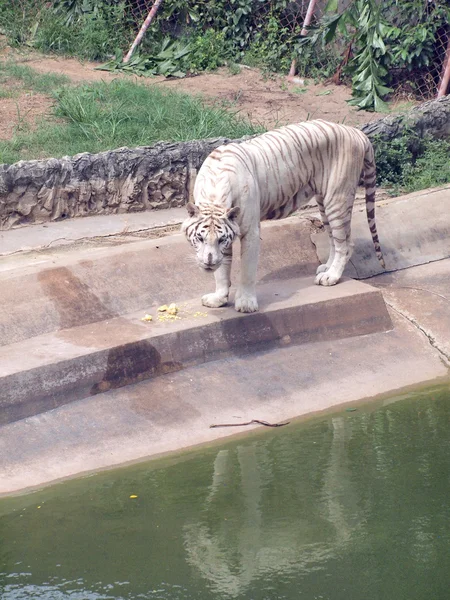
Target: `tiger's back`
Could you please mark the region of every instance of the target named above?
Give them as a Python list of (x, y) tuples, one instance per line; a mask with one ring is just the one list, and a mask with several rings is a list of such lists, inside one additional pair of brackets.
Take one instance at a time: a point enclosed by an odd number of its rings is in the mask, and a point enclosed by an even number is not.
[(244, 215), (248, 203), (259, 203), (259, 220), (285, 218), (316, 194), (323, 197), (336, 193), (349, 195), (354, 194), (364, 166), (364, 158), (370, 142), (362, 132), (352, 127), (316, 120), (282, 127), (246, 141), (222, 146), (213, 151), (203, 164), (199, 172), (194, 190), (195, 204), (215, 203), (230, 207), (231, 203), (240, 207)]

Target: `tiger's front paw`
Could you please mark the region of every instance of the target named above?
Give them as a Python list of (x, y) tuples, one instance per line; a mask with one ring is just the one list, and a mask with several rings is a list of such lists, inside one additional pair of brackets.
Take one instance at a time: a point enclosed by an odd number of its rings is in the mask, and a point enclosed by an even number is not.
[(250, 313), (258, 311), (258, 304), (256, 296), (243, 294), (236, 297), (235, 302), (235, 307), (236, 311), (246, 313)]
[(319, 274), (327, 271), (329, 267), (328, 268), (327, 264), (322, 264), (317, 267), (316, 272), (317, 276)]
[(330, 286), (337, 284), (341, 278), (330, 269), (329, 271), (319, 273), (315, 279), (315, 285)]
[(204, 294), (201, 300), (203, 305), (207, 307), (213, 308), (217, 308), (227, 305), (228, 298), (219, 295), (215, 293)]

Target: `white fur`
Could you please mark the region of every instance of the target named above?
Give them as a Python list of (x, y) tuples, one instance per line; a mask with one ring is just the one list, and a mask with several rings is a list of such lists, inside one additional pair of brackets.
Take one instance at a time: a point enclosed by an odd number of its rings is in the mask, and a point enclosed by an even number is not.
[[(317, 269), (316, 284), (327, 286), (337, 284), (351, 255), (350, 221), (357, 186), (362, 172), (366, 171), (366, 200), (368, 209), (373, 210), (375, 166), (373, 160), (373, 150), (369, 140), (359, 129), (317, 120), (281, 128), (241, 143), (222, 146), (213, 151), (203, 164), (198, 174), (194, 189), (195, 207), (188, 208), (191, 215), (182, 226), (184, 230), (191, 233), (190, 239), (197, 252), (197, 259), (202, 268), (215, 268), (216, 292), (202, 296), (204, 306), (217, 307), (227, 304), (230, 285), (231, 257), (229, 247), (226, 259), (215, 232), (225, 222), (234, 229), (233, 235), (239, 235), (241, 242), (241, 278), (236, 292), (235, 309), (241, 312), (253, 312), (259, 310), (256, 295), (256, 276), (259, 253), (261, 220), (286, 217), (315, 195), (330, 241), (330, 252), (328, 262)], [(209, 226), (207, 238), (200, 243), (192, 234), (194, 227), (205, 232), (205, 222)], [(382, 257), (377, 238), (372, 234), (378, 255)], [(227, 215), (234, 213), (232, 219), (227, 221)], [(375, 223), (374, 216), (368, 223)]]

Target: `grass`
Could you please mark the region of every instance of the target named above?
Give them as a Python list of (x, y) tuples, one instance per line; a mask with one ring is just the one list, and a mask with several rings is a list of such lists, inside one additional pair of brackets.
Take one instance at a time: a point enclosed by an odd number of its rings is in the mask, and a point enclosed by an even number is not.
[(236, 138), (262, 132), (262, 127), (253, 125), (237, 113), (220, 106), (207, 106), (201, 98), (166, 90), (155, 84), (151, 86), (118, 78), (110, 83), (100, 82), (74, 86), (67, 84), (67, 79), (60, 76), (38, 74), (27, 66), (1, 64), (0, 69), (6, 70), (9, 75), (18, 79), (29, 88), (41, 92), (45, 90), (54, 100), (54, 122), (42, 120), (34, 131), (17, 133), (12, 140), (0, 142), (0, 162), (10, 163), (19, 160), (72, 155), (82, 152), (98, 152), (124, 146), (150, 145), (159, 141), (182, 141), (222, 136)]
[(132, 21), (132, 12), (125, 6), (125, 2), (95, 2), (89, 1), (43, 2), (39, 0), (0, 0), (0, 30), (6, 37), (10, 45), (19, 47), (25, 44), (43, 52), (49, 52), (91, 60), (104, 60), (115, 53), (116, 48), (127, 48), (134, 37), (135, 25)]
[(421, 156), (415, 162), (415, 163), (404, 172), (403, 184), (402, 187), (405, 192), (411, 192), (424, 189), (442, 186), (450, 181), (450, 143), (445, 140), (428, 140)]
[(18, 91), (10, 88), (5, 88), (1, 87), (2, 82), (0, 82), (0, 99), (13, 98), (18, 96)]
[(63, 75), (47, 73), (49, 74), (42, 74), (37, 72), (25, 65), (20, 65), (13, 62), (0, 62), (0, 77), (6, 77), (13, 78), (19, 81), (22, 87), (38, 92), (47, 94), (53, 90), (63, 85), (71, 83), (70, 82), (69, 78)]
[(375, 146), (375, 159), (377, 167), (377, 180), (379, 184), (387, 189), (393, 195), (412, 192), (433, 187), (438, 187), (450, 182), (450, 141), (445, 139), (438, 140), (427, 137), (419, 138), (414, 132), (405, 130), (403, 135), (386, 142), (379, 139), (374, 140)]

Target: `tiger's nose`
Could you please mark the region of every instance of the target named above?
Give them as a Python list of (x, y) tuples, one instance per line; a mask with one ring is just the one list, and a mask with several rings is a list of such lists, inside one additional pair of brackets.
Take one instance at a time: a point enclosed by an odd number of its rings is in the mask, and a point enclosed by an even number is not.
[(208, 253), (207, 262), (208, 265), (211, 265), (213, 260), (213, 258), (212, 253)]

